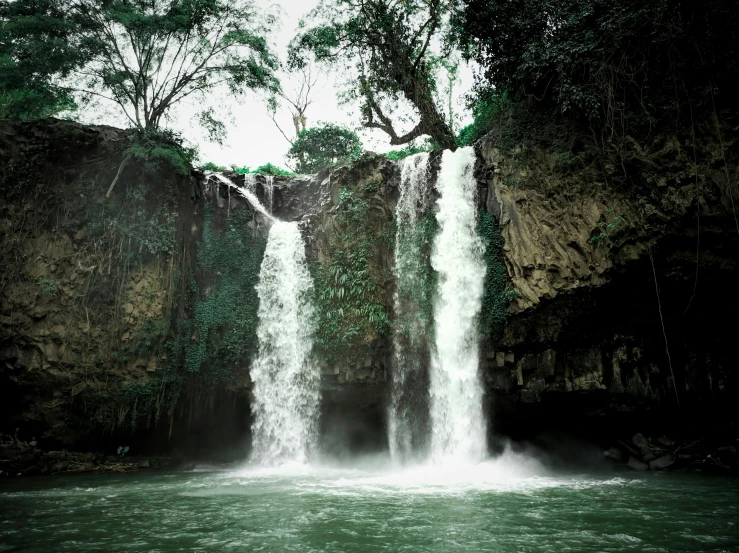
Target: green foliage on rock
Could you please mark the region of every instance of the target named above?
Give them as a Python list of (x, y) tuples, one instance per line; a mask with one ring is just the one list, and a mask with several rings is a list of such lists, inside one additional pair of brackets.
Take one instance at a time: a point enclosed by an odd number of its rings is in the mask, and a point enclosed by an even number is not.
[(197, 154), (197, 149), (185, 146), (183, 139), (178, 133), (165, 129), (150, 128), (137, 130), (133, 143), (124, 153), (125, 157), (140, 170), (148, 172), (155, 172), (161, 170), (173, 171), (182, 175), (189, 175), (192, 162)]
[(184, 351), (184, 370), (191, 374), (199, 373), (208, 384), (226, 381), (231, 377), (233, 368), (244, 366), (256, 350), (257, 344), (256, 338), (258, 297), (255, 289), (266, 244), (265, 239), (255, 236), (248, 225), (254, 215), (246, 211), (239, 211), (231, 214), (226, 222), (226, 228), (217, 230), (214, 214), (208, 211), (205, 217), (202, 240), (197, 249), (198, 266), (213, 275), (214, 282), (199, 286), (193, 278), (190, 289), (194, 299), (191, 318), (185, 322), (181, 338)]
[(200, 166), (200, 169), (207, 171), (220, 172), (224, 172), (227, 168), (224, 166), (220, 166), (212, 162), (206, 162)]
[(601, 218), (588, 241), (588, 243), (593, 244), (597, 247), (604, 245), (611, 249), (615, 244), (613, 240), (616, 233), (623, 228), (625, 224), (624, 216), (615, 214), (611, 208), (607, 208), (604, 212)]
[(505, 243), (497, 222), (493, 215), (485, 210), (480, 210), (477, 225), (477, 232), (481, 239), (485, 248), (483, 257), (486, 266), (486, 270), (480, 316), (480, 327), (483, 334), (488, 337), (500, 329), (505, 323), (508, 303), (519, 294), (514, 290), (506, 290), (509, 281), (506, 267), (503, 258), (503, 248)]
[(441, 149), (440, 146), (431, 139), (428, 138), (422, 141), (415, 141), (400, 149), (388, 151), (384, 154), (389, 160), (397, 161), (418, 153), (428, 152)]
[(300, 132), (298, 136), (287, 153), (287, 157), (292, 160), (298, 173), (315, 173), (328, 168), (355, 160), (361, 156), (363, 149), (358, 136), (352, 130), (330, 123), (323, 123)]
[(430, 151), (430, 150), (425, 147), (421, 146), (409, 146), (404, 148), (396, 150), (392, 150), (384, 154), (387, 158), (394, 161), (398, 161), (415, 154)]
[(258, 174), (274, 176), (290, 176), (294, 174), (293, 172), (282, 168), (270, 162), (259, 166), (255, 169), (245, 166), (240, 167), (233, 164), (229, 169), (224, 166), (220, 166), (212, 162), (208, 162), (200, 166), (200, 168), (206, 171), (221, 172), (230, 171), (238, 175), (247, 174)]
[(323, 250), (320, 261), (311, 265), (311, 272), (314, 280), (317, 317), (317, 328), (314, 344), (329, 363), (341, 361), (353, 364), (361, 363), (367, 355), (370, 342), (377, 336), (388, 336), (392, 327), (384, 305), (382, 282), (386, 277), (377, 266), (379, 253), (382, 222), (376, 210), (372, 210), (367, 198), (376, 189), (374, 183), (365, 183), (361, 185), (345, 186), (340, 190), (336, 218), (337, 229), (327, 237), (327, 247)]
[(269, 162), (263, 165), (262, 165), (251, 171), (244, 171), (247, 173), (260, 174), (264, 175), (279, 176), (289, 176), (294, 174), (290, 171), (282, 168), (275, 165)]
[(159, 189), (154, 189), (144, 180), (131, 180), (126, 182), (125, 190), (104, 201), (102, 208), (89, 206), (87, 215), (86, 238), (103, 251), (110, 249), (128, 265), (137, 266), (145, 255), (169, 255), (175, 252), (176, 240), (176, 224), (177, 213), (170, 183), (162, 183)]
[(59, 280), (43, 278), (44, 277), (38, 277), (35, 283), (42, 287), (42, 293), (46, 295), (52, 296), (56, 296), (58, 292)]

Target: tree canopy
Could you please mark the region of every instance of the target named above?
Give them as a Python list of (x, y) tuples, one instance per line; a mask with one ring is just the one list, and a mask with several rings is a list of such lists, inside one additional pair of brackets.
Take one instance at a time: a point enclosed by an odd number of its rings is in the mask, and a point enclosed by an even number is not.
[[(52, 91), (59, 97), (69, 97), (70, 93), (101, 98), (115, 103), (135, 127), (156, 129), (170, 108), (188, 97), (208, 92), (221, 85), (227, 86), (233, 94), (248, 89), (276, 89), (277, 83), (273, 74), (278, 62), (269, 49), (263, 31), (267, 25), (250, 0), (62, 0), (18, 0), (3, 5), (3, 37), (12, 32), (12, 40), (2, 41), (2, 64), (32, 78), (33, 90)], [(58, 55), (34, 61), (42, 66), (40, 72), (23, 66), (25, 58), (38, 58), (43, 51)], [(214, 129), (211, 113), (202, 117)], [(25, 19), (19, 21), (13, 18), (13, 12), (24, 14)]]
[(66, 77), (82, 60), (82, 53), (71, 41), (73, 30), (68, 12), (58, 0), (19, 0), (12, 2), (0, 2), (0, 117), (28, 119), (50, 116), (75, 105), (70, 92), (51, 83), (52, 76)]
[(492, 88), (509, 93), (513, 100), (530, 100), (552, 111), (592, 123), (596, 127), (624, 133), (629, 116), (635, 115), (649, 126), (659, 117), (675, 120), (689, 111), (719, 88), (726, 92), (737, 71), (737, 26), (739, 15), (733, 3), (717, 0), (708, 0), (699, 3), (674, 0), (516, 0), (497, 2), (486, 0), (464, 0), (456, 19), (459, 43), (468, 58), (475, 60), (482, 67), (477, 89), (485, 92)]
[[(310, 16), (311, 26), (304, 25), (292, 43), (289, 62), (296, 67), (305, 62), (306, 56), (311, 55), (318, 61), (344, 67), (346, 75), (352, 75), (350, 99), (360, 99), (363, 127), (380, 129), (388, 135), (393, 146), (406, 144), (423, 135), (428, 135), (443, 148), (456, 149), (456, 140), (438, 99), (435, 71), (439, 68), (438, 59), (450, 56), (452, 46), (442, 40), (448, 28), (451, 3), (443, 0), (414, 0), (399, 2), (395, 0), (323, 0)], [(413, 108), (418, 122), (407, 132), (398, 131), (398, 119), (391, 116), (394, 104), (399, 97), (405, 98)]]
[(356, 134), (350, 130), (330, 123), (325, 123), (300, 132), (297, 138), (288, 152), (287, 157), (295, 163), (295, 170), (299, 173), (314, 173), (340, 163), (356, 159), (362, 154), (362, 145)]

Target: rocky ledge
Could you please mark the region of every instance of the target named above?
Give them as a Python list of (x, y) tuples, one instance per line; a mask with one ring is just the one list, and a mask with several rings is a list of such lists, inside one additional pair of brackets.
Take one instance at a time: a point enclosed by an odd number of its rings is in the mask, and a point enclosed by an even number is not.
[(622, 441), (605, 451), (602, 455), (616, 464), (622, 465), (635, 471), (690, 470), (711, 472), (739, 474), (739, 462), (736, 445), (726, 444), (718, 445), (702, 438), (688, 442), (675, 440), (666, 436), (654, 438), (648, 438), (638, 432), (632, 438), (630, 442)]

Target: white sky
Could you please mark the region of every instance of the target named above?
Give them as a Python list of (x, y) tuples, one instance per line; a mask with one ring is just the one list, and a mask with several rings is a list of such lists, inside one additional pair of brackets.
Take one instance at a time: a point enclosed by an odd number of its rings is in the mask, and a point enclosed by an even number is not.
[[(285, 155), (290, 145), (271, 120), (264, 95), (249, 91), (237, 98), (224, 94), (216, 93), (205, 99), (195, 100), (190, 104), (184, 103), (171, 114), (171, 120), (164, 123), (169, 127), (181, 132), (185, 139), (199, 148), (199, 161), (203, 163), (208, 161), (225, 166), (235, 165), (254, 168), (269, 162), (285, 167)], [(337, 84), (336, 75), (325, 75), (311, 97), (313, 102), (306, 111), (309, 127), (319, 122), (330, 122), (344, 125), (357, 131), (366, 149), (381, 152), (393, 149), (386, 135), (378, 130), (368, 130), (359, 128), (359, 118), (351, 106), (339, 106), (336, 96)], [(281, 28), (268, 36), (274, 51), (281, 60), (285, 61), (288, 44), (295, 34), (300, 20), (318, 4), (318, 0), (278, 0), (272, 4), (281, 12)], [(213, 104), (216, 111), (215, 115), (225, 122), (228, 133), (223, 145), (208, 142), (195, 118), (196, 114), (209, 104)], [(126, 121), (112, 106), (87, 112), (86, 122), (123, 127), (127, 126)], [(290, 113), (286, 105), (281, 105), (276, 118), (284, 132), (293, 139), (294, 129)], [(471, 88), (472, 81), (471, 70), (461, 65), (456, 90), (462, 92)], [(463, 111), (461, 99), (455, 109), (460, 115)], [(287, 91), (291, 88), (281, 75), (283, 86)], [(272, 12), (276, 9), (265, 8)]]

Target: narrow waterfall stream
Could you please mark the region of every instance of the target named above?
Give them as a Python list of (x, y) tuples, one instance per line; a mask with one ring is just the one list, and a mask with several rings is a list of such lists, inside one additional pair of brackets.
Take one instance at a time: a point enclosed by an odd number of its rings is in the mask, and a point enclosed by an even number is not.
[(232, 182), (230, 179), (219, 173), (212, 172), (207, 174), (208, 177), (213, 177), (221, 183), (227, 185), (245, 198), (253, 208), (271, 221), (275, 219), (271, 216), (271, 210), (269, 211), (260, 203), (256, 195), (255, 189), (256, 183), (255, 179), (245, 178), (245, 187), (241, 187)]
[(247, 190), (253, 194), (256, 194), (256, 174), (252, 173), (245, 173), (244, 176), (244, 186)]
[(477, 462), (483, 459), (486, 449), (486, 433), (482, 407), (482, 387), (478, 373), (479, 344), (477, 323), (483, 292), (483, 284), (486, 268), (482, 260), (483, 245), (476, 231), (475, 179), (473, 173), (475, 161), (474, 149), (467, 147), (453, 152), (444, 150), (437, 185), (439, 194), (437, 219), (439, 224), (439, 232), (435, 240), (431, 260), (432, 266), (438, 273), (438, 295), (434, 303), (435, 349), (432, 355), (430, 378), (431, 456), (435, 462)]
[(274, 176), (269, 175), (265, 175), (265, 184), (264, 188), (266, 208), (270, 214), (273, 213), (274, 195)]
[(251, 376), (253, 383), (253, 460), (266, 464), (280, 464), (288, 462), (307, 462), (316, 444), (320, 394), (320, 373), (316, 365), (311, 362), (313, 323), (313, 311), (310, 296), (313, 285), (305, 260), (305, 248), (297, 223), (276, 221), (270, 230), (257, 288), (260, 302), (258, 312), (259, 322), (257, 332), (259, 344), (259, 354), (252, 367)]
[(419, 420), (418, 396), (425, 393), (419, 385), (422, 379), (425, 342), (423, 338), (424, 329), (419, 302), (419, 292), (422, 288), (423, 253), (421, 249), (419, 221), (419, 211), (425, 202), (429, 154), (421, 153), (404, 159), (400, 163), (401, 168), (400, 195), (395, 210), (396, 232), (395, 240), (394, 271), (397, 283), (394, 298), (395, 323), (393, 334), (393, 369), (391, 375), (390, 403), (388, 413), (388, 434), (391, 457), (397, 461), (405, 460), (416, 453), (425, 440)]
[(304, 244), (297, 223), (279, 221), (270, 214), (273, 192), (273, 177), (267, 177), (266, 196), (270, 205), (269, 211), (259, 202), (255, 194), (255, 177), (247, 175), (244, 187), (240, 187), (221, 174), (209, 173), (219, 181), (235, 189), (260, 213), (272, 222), (256, 288), (259, 298), (257, 337), (260, 352), (252, 364), (251, 375), (253, 387), (252, 459), (258, 463), (272, 465), (294, 462), (305, 463), (315, 448), (317, 437), (320, 395), (320, 370), (311, 360), (312, 340), (314, 319), (311, 298), (313, 283), (307, 267)]

